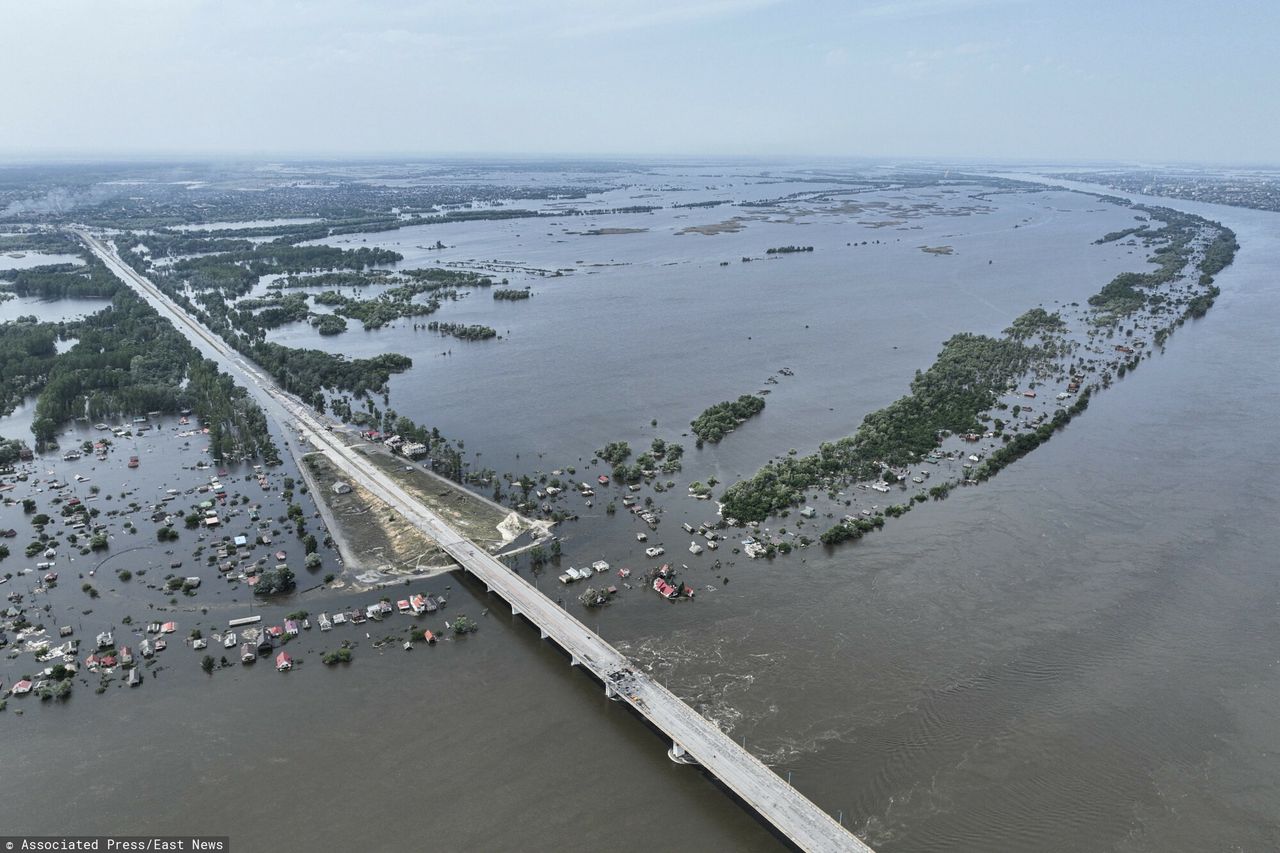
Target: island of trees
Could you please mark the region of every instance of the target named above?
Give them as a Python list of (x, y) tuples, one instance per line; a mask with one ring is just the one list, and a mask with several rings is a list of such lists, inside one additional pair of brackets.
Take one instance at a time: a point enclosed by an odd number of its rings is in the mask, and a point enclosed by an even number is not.
[(496, 337), (498, 333), (493, 328), (483, 325), (476, 324), (442, 323), (433, 321), (428, 324), (429, 330), (464, 340), (484, 340)]
[(526, 288), (522, 289), (510, 288), (497, 288), (492, 291), (493, 299), (498, 300), (516, 301), (529, 299), (531, 295), (530, 290)]
[[(729, 486), (721, 496), (724, 517), (756, 522), (798, 503), (807, 489), (855, 480), (897, 480), (891, 468), (910, 464), (936, 448), (941, 438), (951, 433), (982, 433), (981, 421), (1016, 379), (1046, 366), (1058, 355), (1056, 337), (1066, 330), (1061, 315), (1037, 307), (1017, 318), (1001, 338), (959, 333), (946, 342), (936, 361), (910, 383), (910, 393), (884, 408), (868, 415), (853, 435), (820, 445), (816, 454), (772, 460), (750, 478)], [(1154, 334), (1156, 344), (1162, 343), (1173, 326), (1204, 313), (1218, 293), (1212, 278), (1231, 262), (1238, 247), (1232, 231), (1194, 216), (1160, 208), (1138, 208), (1166, 224), (1156, 230), (1147, 225), (1128, 233), (1140, 233), (1155, 246), (1150, 259), (1158, 266), (1153, 272), (1120, 274), (1088, 300), (1095, 326), (1115, 327), (1123, 316), (1146, 307), (1157, 317), (1168, 314), (1174, 298), (1155, 289), (1184, 275), (1198, 248), (1203, 252), (1197, 265), (1202, 293), (1180, 299), (1182, 311)], [(974, 482), (986, 479), (1048, 439), (1090, 404), (1090, 389), (1085, 389), (1070, 406), (1059, 408), (1050, 419), (1028, 432), (1004, 436), (1005, 442), (968, 475)], [(860, 537), (883, 523), (883, 516), (841, 521), (821, 537), (828, 544)], [(892, 505), (883, 513), (898, 516), (927, 496), (920, 492), (906, 505)], [(936, 499), (946, 496), (950, 484), (938, 484), (928, 494)], [(1136, 355), (1118, 368), (1119, 376), (1138, 362)]]
[(935, 448), (941, 431), (966, 432), (979, 428), (976, 417), (994, 404), (998, 393), (1004, 390), (1015, 376), (1021, 375), (1042, 352), (1016, 341), (961, 333), (947, 341), (934, 364), (911, 382), (911, 392), (883, 409), (869, 414), (854, 435), (820, 445), (817, 453), (801, 457), (789, 457), (771, 462), (750, 478), (730, 486), (721, 497), (724, 516), (747, 521), (759, 521), (800, 501), (804, 491), (828, 479), (869, 479), (878, 477), (886, 465), (904, 464)]
[(764, 409), (765, 401), (764, 397), (753, 395), (741, 395), (737, 400), (718, 403), (706, 409), (690, 424), (700, 446), (704, 442), (718, 443), (724, 436), (733, 431), (741, 424)]
[(344, 296), (335, 291), (327, 290), (314, 297), (317, 304), (332, 306), (336, 314), (352, 319), (360, 320), (366, 330), (377, 329), (399, 318), (428, 315), (438, 310), (440, 303), (436, 297), (424, 302), (413, 301), (416, 295), (435, 288), (428, 282), (412, 282), (407, 284), (389, 289), (372, 299), (360, 299)]

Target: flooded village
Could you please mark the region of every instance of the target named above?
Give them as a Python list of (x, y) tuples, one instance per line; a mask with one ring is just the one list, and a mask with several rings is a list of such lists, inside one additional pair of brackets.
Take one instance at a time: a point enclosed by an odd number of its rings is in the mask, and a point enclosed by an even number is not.
[[(11, 695), (66, 699), (73, 689), (134, 685), (179, 665), (207, 673), (264, 660), (283, 673), (309, 661), (350, 664), (360, 647), (381, 652), (465, 636), (479, 626), (472, 617), (444, 617), (454, 564), (440, 549), (378, 498), (345, 479), (297, 433), (281, 433), (290, 463), (282, 466), (216, 458), (197, 417), (187, 411), (173, 418), (154, 413), (116, 424), (76, 422), (38, 457), (29, 451), (1, 475), (4, 533), (31, 563), (5, 573), (5, 689)], [(438, 474), (432, 445), (365, 425), (332, 424), (341, 440), (476, 542), (540, 583), (557, 602), (585, 613), (622, 602), (635, 589), (667, 601), (689, 601), (724, 589), (755, 560), (804, 559), (807, 551), (862, 538), (925, 502), (945, 499), (955, 487), (976, 485), (1068, 423), (1099, 392), (1158, 350), (1178, 324), (1211, 302), (1211, 281), (1189, 275), (1215, 237), (1211, 228), (1166, 236), (1145, 225), (1160, 214), (1140, 208), (1133, 227), (1099, 238), (1160, 258), (1168, 275), (1147, 283), (1151, 297), (1117, 311), (1110, 303), (1054, 300), (1024, 313), (1002, 335), (1024, 353), (1018, 369), (991, 384), (991, 405), (973, 412), (965, 431), (938, 430), (927, 452), (885, 455), (848, 469), (789, 483), (785, 498), (757, 518), (736, 518), (734, 490), (750, 492), (756, 479), (722, 483), (682, 443), (733, 445), (735, 432), (765, 409), (765, 398), (797, 377), (793, 367), (776, 368), (753, 394), (713, 407), (678, 434), (653, 419), (648, 450), (617, 441), (532, 475), (479, 470), (466, 475), (470, 489)], [(769, 461), (756, 478), (805, 462), (794, 449)], [(802, 251), (786, 245), (764, 253), (772, 259)]]
[[(1001, 611), (995, 599), (1021, 597), (1034, 531), (1071, 562), (1051, 576), (1103, 570), (1106, 560), (1077, 560), (1082, 525), (1102, 529), (1125, 512), (1092, 492), (1047, 524), (1032, 517), (1058, 483), (1033, 471), (1106, 452), (1091, 423), (1112, 423), (1129, 398), (1213, 318), (1212, 225), (1162, 220), (1160, 209), (1024, 185), (874, 181), (855, 187), (726, 172), (720, 175), (650, 174), (581, 199), (526, 201), (531, 214), (320, 234), (320, 225), (285, 217), (139, 232), (131, 259), (293, 394), (321, 425), (273, 419), (257, 458), (193, 410), (92, 416), (71, 408), (43, 447), (32, 390), (11, 382), (12, 413), (0, 422), (15, 457), (0, 478), (3, 723), (33, 739), (13, 752), (62, 750), (75, 731), (118, 720), (84, 765), (99, 771), (141, 751), (158, 778), (218, 814), (230, 809), (159, 751), (192, 726), (219, 752), (214, 785), (284, 768), (308, 798), (333, 766), (395, 751), (424, 736), (452, 765), (467, 768), (493, 725), (526, 738), (511, 748), (523, 758), (553, 746), (587, 768), (593, 755), (632, 749), (629, 769), (653, 777), (637, 797), (674, 790), (700, 804), (689, 820), (733, 820), (692, 781), (666, 778), (664, 751), (624, 713), (509, 607), (321, 448), (330, 438), (504, 564), (721, 731), (779, 772), (795, 770), (798, 787), (832, 815), (876, 814), (876, 793), (847, 799), (849, 765), (899, 760), (874, 744), (916, 742), (910, 709), (938, 702), (927, 690), (969, 647), (1000, 660), (1014, 631), (979, 627), (1026, 612), (1054, 625), (1053, 594)], [(67, 318), (49, 332), (55, 354), (75, 347), (106, 300), (18, 294), (0, 305), (3, 316)], [(432, 799), (460, 816), (470, 795), (507, 772), (491, 767)], [(373, 815), (400, 795), (377, 787), (350, 796)], [(770, 849), (758, 826), (733, 826), (738, 849)], [(443, 817), (447, 837), (475, 838), (484, 821)], [(280, 726), (241, 726), (237, 708), (250, 708)], [(567, 729), (593, 734), (569, 745), (547, 733)], [(927, 677), (919, 648), (946, 659)], [(39, 269), (38, 248), (13, 261)], [(560, 759), (534, 761), (552, 779)]]
[(194, 416), (165, 417), (157, 413), (119, 424), (74, 425), (62, 438), (60, 450), (23, 459), (0, 471), (7, 564), (0, 565), (2, 689), (6, 696), (57, 700), (155, 680), (159, 689), (174, 670), (215, 671), (260, 662), (283, 673), (311, 661), (330, 664), (350, 663), (356, 651), (406, 650), (466, 635), (478, 626), (463, 613), (447, 613), (450, 582), (442, 567), (412, 569), (412, 582), (368, 552), (361, 564), (384, 570), (352, 577), (321, 518), (306, 483), (283, 468), (210, 459), (206, 432)]
[(1280, 413), (1274, 367), (1280, 360), (1280, 111), (1264, 106), (1280, 70), (1280, 4), (1074, 4), (965, 0), (440, 3), (35, 1), (9, 3), (0, 33), (6, 124), (0, 165), (0, 841), (16, 849), (398, 850), (803, 853), (1184, 853), (1280, 851), (1280, 486), (1267, 474)]

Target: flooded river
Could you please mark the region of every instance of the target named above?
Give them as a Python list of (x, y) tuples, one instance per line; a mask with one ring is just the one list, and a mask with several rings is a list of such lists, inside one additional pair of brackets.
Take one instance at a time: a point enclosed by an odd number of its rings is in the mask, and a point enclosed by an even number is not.
[[(1272, 369), (1280, 359), (1280, 218), (1275, 214), (1153, 199), (1219, 220), (1236, 230), (1242, 247), (1210, 314), (1175, 331), (1166, 350), (1104, 392), (1063, 433), (986, 484), (921, 508), (859, 543), (827, 552), (817, 546), (771, 562), (737, 559), (718, 574), (684, 554), (699, 597), (674, 606), (637, 589), (585, 619), (881, 851), (1262, 851), (1280, 848), (1280, 717), (1276, 717), (1280, 530), (1271, 441), (1280, 410)], [(850, 433), (864, 413), (892, 401), (954, 331), (997, 332), (1030, 306), (1082, 300), (1120, 269), (1141, 269), (1143, 254), (1090, 241), (1132, 221), (1132, 213), (1078, 194), (1055, 192), (931, 202), (990, 206), (989, 212), (921, 218), (919, 232), (825, 220), (751, 223), (737, 234), (673, 234), (695, 217), (640, 234), (532, 240), (545, 223), (514, 221), (368, 235), (369, 245), (449, 243), (459, 259), (504, 257), (549, 268), (585, 261), (630, 265), (536, 281), (529, 305), (473, 299), (440, 311), (440, 320), (482, 322), (509, 311), (510, 337), (474, 345), (401, 329), (342, 337), (344, 351), (407, 350), (419, 365), (395, 385), (392, 405), (483, 453), (478, 463), (516, 472), (573, 463), (607, 440), (672, 437), (706, 405), (753, 390), (783, 365), (797, 373), (775, 385), (764, 414), (716, 448), (689, 452), (680, 481), (747, 474), (772, 455)], [(665, 743), (482, 591), (460, 577), (446, 578), (451, 610), (479, 618), (478, 634), (429, 649), (361, 648), (349, 669), (308, 663), (284, 677), (261, 666), (204, 673), (179, 657), (139, 690), (83, 691), (61, 706), (11, 700), (0, 720), (0, 758), (7, 769), (0, 823), (16, 831), (229, 834), (238, 849), (283, 849), (778, 850), (779, 841), (696, 770), (669, 762)], [(564, 527), (566, 564), (639, 562), (630, 516), (606, 517), (598, 506)], [(714, 507), (674, 498), (660, 533), (678, 545), (680, 520), (707, 520)], [(740, 256), (801, 242), (816, 252), (743, 264)], [(919, 245), (955, 245), (953, 257), (921, 252)], [(278, 338), (297, 344), (311, 332), (297, 327)], [(712, 208), (698, 222), (729, 217)]]

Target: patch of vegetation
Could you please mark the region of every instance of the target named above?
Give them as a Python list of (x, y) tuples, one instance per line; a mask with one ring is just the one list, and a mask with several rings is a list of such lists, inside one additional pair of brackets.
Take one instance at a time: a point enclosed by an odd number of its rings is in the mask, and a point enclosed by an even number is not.
[(497, 288), (492, 291), (492, 296), (494, 300), (503, 301), (513, 301), (526, 300), (531, 297), (531, 292), (528, 288), (523, 289), (507, 288)]
[(428, 324), (429, 330), (464, 340), (484, 340), (493, 338), (497, 336), (497, 332), (492, 328), (484, 325), (476, 324), (443, 323), (433, 321)]
[(296, 580), (293, 572), (287, 567), (267, 569), (260, 574), (258, 582), (254, 587), (254, 594), (260, 596), (268, 596), (290, 592), (296, 587)]
[(311, 323), (318, 331), (322, 335), (326, 336), (339, 334), (347, 330), (348, 324), (346, 319), (336, 314), (321, 314), (313, 317)]
[(371, 299), (358, 299), (345, 296), (335, 291), (325, 291), (314, 298), (318, 304), (333, 306), (336, 313), (349, 318), (360, 320), (366, 330), (377, 329), (397, 319), (406, 317), (428, 315), (438, 310), (440, 303), (435, 297), (426, 302), (415, 302), (412, 297), (435, 288), (430, 282), (415, 282), (392, 288)]
[(1140, 235), (1144, 235), (1150, 232), (1150, 226), (1143, 225), (1111, 232), (1094, 241), (1095, 244), (1104, 244), (1117, 241), (1130, 236)]
[(1111, 314), (1120, 315), (1131, 313), (1142, 308), (1146, 303), (1148, 297), (1137, 287), (1145, 284), (1144, 274), (1126, 272), (1118, 275), (1097, 293), (1089, 297), (1088, 304), (1100, 310)]
[(1049, 313), (1045, 309), (1037, 307), (1026, 312), (1015, 320), (1012, 325), (1004, 330), (1003, 335), (1021, 341), (1034, 336), (1062, 330), (1066, 326), (1058, 312)]
[(609, 442), (602, 448), (596, 451), (596, 456), (605, 462), (613, 466), (621, 465), (631, 454), (631, 449), (628, 443), (624, 441)]
[(43, 266), (7, 272), (5, 276), (11, 280), (5, 288), (19, 296), (37, 296), (47, 299), (76, 298), (111, 298), (123, 287), (120, 280), (101, 263), (87, 263), (82, 265), (60, 264)]
[(993, 405), (998, 395), (1014, 378), (1024, 373), (1041, 352), (1012, 339), (998, 339), (965, 333), (951, 337), (929, 370), (918, 373), (911, 384), (911, 393), (884, 408), (868, 415), (854, 435), (821, 445), (816, 454), (772, 461), (751, 478), (730, 486), (721, 497), (724, 516), (747, 521), (760, 520), (800, 501), (806, 489), (837, 479), (867, 479), (878, 476), (884, 465), (906, 465), (936, 447), (941, 433), (981, 431), (978, 416)]
[(699, 442), (708, 441), (716, 444), (726, 435), (734, 430), (741, 424), (764, 409), (766, 400), (762, 397), (753, 395), (742, 395), (735, 401), (722, 402), (707, 408), (690, 424)]
[(212, 361), (204, 358), (171, 324), (162, 321), (156, 312), (126, 288), (116, 293), (110, 307), (81, 321), (64, 325), (64, 334), (77, 338), (75, 346), (55, 356), (37, 398), (32, 429), (38, 445), (50, 445), (60, 425), (76, 416), (98, 419), (157, 411), (174, 413), (191, 408), (208, 428), (211, 447), (223, 458), (251, 457), (278, 460), (262, 409)]
[(344, 356), (314, 349), (297, 349), (261, 340), (250, 348), (248, 354), (268, 371), (281, 386), (311, 402), (321, 388), (332, 388), (351, 391), (358, 397), (372, 392), (380, 393), (385, 390), (392, 374), (408, 370), (413, 364), (409, 357), (394, 353), (388, 353), (365, 359), (349, 359)]
[[(63, 335), (64, 324), (40, 323), (33, 317), (22, 317), (16, 321), (0, 324), (0, 414), (8, 414), (24, 399), (34, 395), (42, 388), (57, 357), (56, 341)], [(16, 459), (17, 447), (6, 450)]]
[(321, 659), (324, 664), (332, 666), (341, 663), (346, 664), (351, 662), (352, 658), (352, 653), (350, 648), (344, 644), (343, 646), (333, 651), (328, 651), (323, 654)]
[[(20, 459), (23, 452), (27, 447), (26, 443), (18, 439), (8, 439), (0, 437), (0, 465), (8, 465)], [(24, 500), (24, 509), (25, 511), (26, 500)]]

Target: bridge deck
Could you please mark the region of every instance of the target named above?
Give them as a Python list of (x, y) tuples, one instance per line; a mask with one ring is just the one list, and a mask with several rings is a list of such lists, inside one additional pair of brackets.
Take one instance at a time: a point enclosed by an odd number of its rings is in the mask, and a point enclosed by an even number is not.
[(212, 350), (255, 385), (282, 424), (292, 421), (306, 438), (345, 474), (385, 502), (435, 541), (463, 567), (569, 654), (572, 663), (590, 671), (614, 698), (627, 703), (673, 741), (673, 757), (686, 756), (696, 761), (797, 847), (807, 851), (868, 851), (872, 850), (736, 742), (645, 673), (633, 669), (628, 659), (585, 625), (415, 499), (387, 474), (368, 464), (329, 429), (327, 423), (242, 357), (124, 262), (109, 247), (82, 230), (79, 234), (106, 265), (199, 345)]

